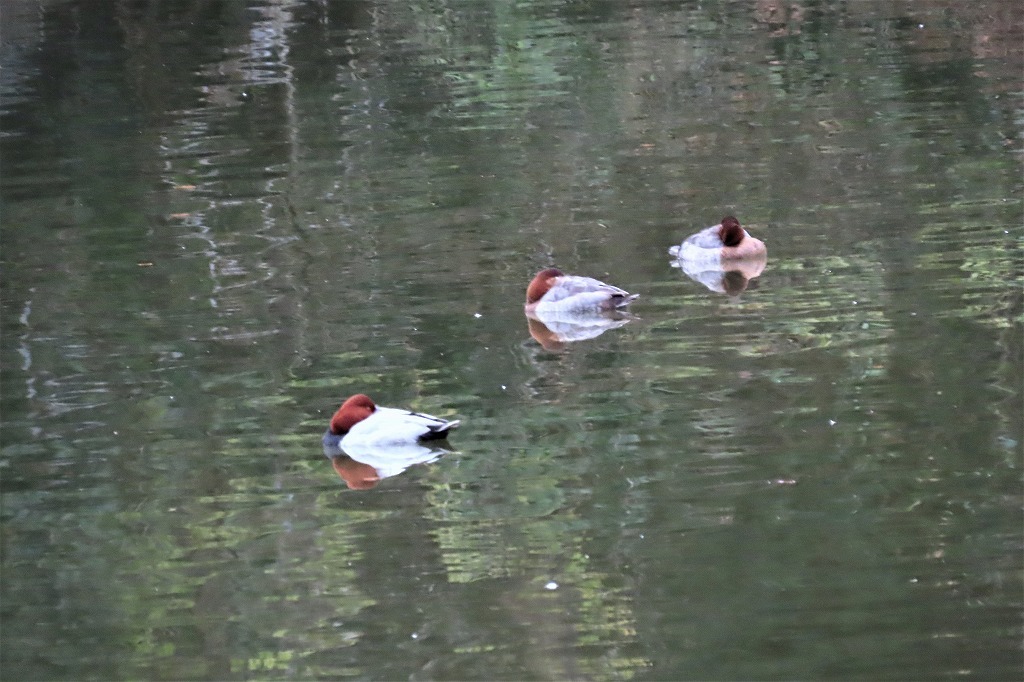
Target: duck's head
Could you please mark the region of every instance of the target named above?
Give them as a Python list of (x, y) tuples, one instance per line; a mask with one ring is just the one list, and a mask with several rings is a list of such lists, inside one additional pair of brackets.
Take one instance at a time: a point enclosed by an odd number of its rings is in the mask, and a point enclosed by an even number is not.
[(526, 294), (526, 301), (527, 305), (538, 302), (554, 285), (554, 280), (559, 277), (563, 276), (564, 273), (555, 268), (547, 268), (537, 273), (528, 286)]
[(356, 424), (370, 416), (376, 409), (375, 403), (367, 396), (363, 394), (356, 394), (346, 399), (333, 416), (330, 423), (330, 430), (333, 435), (344, 435)]
[(745, 234), (738, 220), (732, 216), (727, 216), (722, 219), (719, 231), (719, 236), (722, 241), (724, 246), (729, 247), (737, 246), (743, 239)]

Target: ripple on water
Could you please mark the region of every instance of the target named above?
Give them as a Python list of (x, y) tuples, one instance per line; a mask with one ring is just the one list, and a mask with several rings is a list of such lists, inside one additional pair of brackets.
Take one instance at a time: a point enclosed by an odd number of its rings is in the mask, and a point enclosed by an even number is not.
[[(701, 291), (678, 294), (661, 285), (654, 295), (654, 304), (662, 314), (644, 331), (639, 346), (659, 367), (666, 368), (672, 380), (683, 381), (697, 377), (764, 367), (764, 361), (775, 357), (775, 366), (785, 358), (805, 351), (826, 349), (860, 361), (867, 369), (885, 355), (892, 328), (886, 312), (890, 297), (881, 280), (880, 267), (867, 254), (817, 259), (813, 266), (781, 257), (770, 261), (756, 288), (733, 298)], [(788, 381), (801, 381), (781, 365)], [(699, 285), (683, 280), (678, 287), (695, 287)]]

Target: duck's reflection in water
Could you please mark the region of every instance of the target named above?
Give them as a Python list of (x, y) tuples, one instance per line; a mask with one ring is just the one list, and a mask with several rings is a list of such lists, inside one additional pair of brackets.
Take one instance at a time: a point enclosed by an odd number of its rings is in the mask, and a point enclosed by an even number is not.
[(736, 296), (746, 290), (751, 280), (756, 279), (765, 269), (767, 262), (767, 256), (763, 255), (758, 257), (739, 260), (724, 260), (719, 263), (705, 261), (684, 259), (671, 261), (671, 265), (682, 270), (689, 278), (701, 284), (711, 291)]
[(432, 463), (445, 454), (453, 451), (450, 447), (434, 444), (428, 446), (417, 444), (400, 444), (343, 450), (335, 446), (324, 444), (323, 449), (324, 453), (330, 460), (334, 470), (350, 489), (365, 490), (373, 488), (383, 479), (397, 475), (414, 465)]
[(609, 330), (620, 327), (631, 321), (633, 317), (627, 313), (617, 310), (580, 313), (546, 313), (530, 312), (526, 313), (529, 333), (545, 350), (554, 351), (563, 349), (566, 344), (595, 338)]

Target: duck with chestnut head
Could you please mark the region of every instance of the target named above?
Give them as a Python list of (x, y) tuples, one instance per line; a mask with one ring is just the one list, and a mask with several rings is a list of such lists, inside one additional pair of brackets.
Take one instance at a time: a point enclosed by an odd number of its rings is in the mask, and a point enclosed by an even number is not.
[(751, 236), (734, 216), (725, 216), (719, 225), (712, 226), (686, 238), (682, 243), (669, 249), (669, 254), (675, 258), (670, 265), (680, 268), (690, 278), (702, 284), (710, 290), (735, 296), (747, 288), (748, 283), (762, 273), (767, 263), (767, 250), (763, 242)]
[(590, 313), (615, 310), (626, 306), (639, 296), (593, 278), (566, 274), (555, 268), (547, 268), (537, 273), (527, 287), (525, 307), (525, 313), (573, 314)]
[(324, 447), (335, 447), (347, 452), (352, 449), (395, 444), (414, 444), (426, 441), (446, 438), (450, 430), (459, 426), (460, 420), (450, 421), (434, 416), (402, 409), (377, 406), (372, 399), (364, 394), (357, 394), (348, 398), (334, 414), (323, 437)]
[(767, 250), (764, 242), (751, 236), (740, 224), (734, 216), (725, 216), (720, 224), (706, 228), (688, 237), (680, 245), (669, 247), (669, 254), (679, 260), (702, 261), (728, 261), (766, 258)]
[(413, 411), (378, 406), (365, 394), (356, 394), (347, 399), (335, 413), (322, 439), (323, 452), (329, 458), (336, 473), (345, 481), (349, 488), (364, 490), (376, 486), (382, 479), (399, 474), (411, 466), (433, 462), (451, 450), (446, 445), (447, 433), (461, 423)]

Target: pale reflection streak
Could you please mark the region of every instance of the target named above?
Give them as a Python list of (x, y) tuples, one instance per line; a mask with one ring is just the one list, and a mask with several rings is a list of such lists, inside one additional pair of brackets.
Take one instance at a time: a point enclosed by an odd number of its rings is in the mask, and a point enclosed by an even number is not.
[[(538, 677), (560, 679), (630, 678), (653, 664), (645, 655), (628, 655), (637, 638), (637, 622), (631, 589), (622, 585), (621, 576), (600, 569), (588, 554), (587, 535), (578, 530), (583, 520), (557, 493), (561, 485), (557, 479), (525, 480), (502, 501), (493, 497), (499, 492), (485, 486), (436, 485), (427, 498), (432, 503), (427, 511), (436, 521), (432, 534), (441, 551), (450, 584), (469, 584), (485, 580), (497, 606), (508, 616), (509, 626), (527, 632), (532, 655), (525, 663)], [(495, 505), (505, 505), (503, 513), (495, 515)]]
[[(18, 347), (16, 351), (22, 358), (21, 369), (25, 374), (25, 397), (30, 406), (37, 397), (44, 403), (50, 416), (55, 416), (79, 409), (90, 409), (110, 404), (109, 400), (96, 400), (83, 404), (74, 404), (73, 399), (80, 396), (96, 396), (109, 394), (109, 385), (103, 381), (87, 381), (85, 372), (75, 372), (59, 378), (55, 377), (46, 378), (45, 374), (41, 374), (39, 384), (44, 392), (49, 388), (54, 388), (53, 395), (49, 398), (44, 394), (41, 398), (36, 387), (38, 377), (31, 371), (34, 364), (32, 347), (34, 342), (46, 342), (54, 339), (43, 337), (33, 337), (30, 319), (33, 311), (33, 299), (29, 298), (25, 302), (18, 320), (24, 331), (18, 338)], [(67, 343), (61, 349), (68, 357), (79, 358), (86, 357), (90, 354), (85, 344), (77, 344)], [(44, 430), (33, 422), (29, 428), (33, 436), (38, 437)], [(39, 415), (34, 408), (27, 415), (32, 420)], [(64, 399), (60, 398), (60, 389), (67, 386)], [(29, 287), (29, 293), (36, 294), (36, 287)]]
[[(30, 372), (32, 364), (32, 357), (28, 342), (29, 338), (28, 328), (32, 305), (32, 300), (30, 299), (25, 302), (22, 313), (19, 318), (19, 323), (27, 330), (19, 337), (20, 343), (18, 351), (23, 360), (21, 369), (26, 373), (26, 397), (30, 402), (36, 395), (36, 391), (34, 386), (35, 378)], [(34, 288), (30, 288), (30, 292), (34, 292)]]
[[(249, 151), (246, 147), (210, 150), (209, 145), (218, 141), (206, 125), (204, 109), (186, 111), (179, 121), (182, 142), (176, 145), (173, 140), (177, 135), (172, 130), (165, 134), (162, 149), (166, 158), (166, 183), (191, 198), (202, 192), (214, 195), (202, 209), (176, 213), (169, 216), (194, 229), (181, 237), (198, 239), (207, 245), (201, 252), (207, 263), (211, 288), (208, 305), (230, 317), (247, 306), (242, 300), (224, 300), (232, 289), (247, 289), (273, 280), (280, 272), (265, 256), (267, 251), (294, 241), (297, 235), (275, 234), (281, 227), (275, 213), (293, 217), (295, 211), (288, 205), (283, 213), (279, 207), (282, 200), (287, 204), (288, 193), (275, 190), (275, 183), (287, 177), (267, 166), (263, 171), (269, 176), (251, 201), (209, 187), (210, 183), (230, 181), (219, 173), (217, 162), (230, 155), (242, 155)], [(292, 3), (256, 7), (265, 19), (255, 22), (249, 32), (250, 42), (235, 49), (236, 56), (210, 65), (205, 75), (213, 81), (221, 81), (228, 75), (228, 82), (211, 82), (200, 87), (206, 103), (217, 108), (237, 108), (243, 106), (251, 95), (244, 88), (249, 85), (284, 85), (285, 132), (288, 140), (288, 168), (291, 173), (298, 161), (299, 131), (295, 102), (294, 70), (288, 60), (290, 49), (288, 30), (293, 23)], [(262, 256), (258, 262), (250, 265), (229, 253), (241, 235), (234, 233), (222, 238), (216, 235), (211, 227), (210, 216), (223, 209), (248, 205), (258, 206), (261, 228), (244, 236), (265, 239), (269, 246), (255, 252)], [(210, 330), (216, 338), (223, 340), (253, 339), (278, 334), (278, 329), (254, 329), (232, 330), (230, 326), (217, 326)], [(182, 158), (208, 170), (209, 180), (187, 185), (174, 180), (183, 174), (173, 161)], [(195, 170), (185, 169), (184, 175), (195, 176)]]

